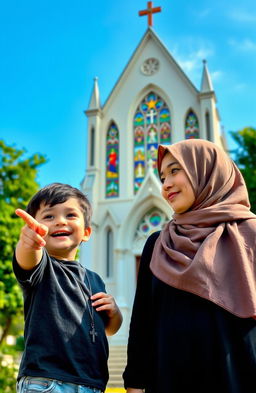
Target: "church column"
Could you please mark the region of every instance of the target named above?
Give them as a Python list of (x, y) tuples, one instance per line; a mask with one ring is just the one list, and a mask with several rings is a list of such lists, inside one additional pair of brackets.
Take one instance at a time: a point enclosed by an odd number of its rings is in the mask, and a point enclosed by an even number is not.
[[(97, 206), (99, 193), (99, 182), (100, 160), (100, 154), (99, 150), (100, 144), (100, 137), (102, 114), (100, 103), (98, 84), (97, 78), (94, 79), (94, 84), (88, 108), (85, 112), (88, 119), (87, 130), (87, 155), (86, 153), (87, 160), (85, 177), (81, 183), (81, 190), (86, 195), (93, 206)], [(93, 270), (94, 252), (93, 245), (96, 238), (96, 231), (94, 230), (97, 220), (96, 214), (94, 212), (92, 225), (93, 227), (93, 232), (89, 242), (81, 246), (80, 262), (87, 267), (89, 262), (91, 267)]]
[(111, 343), (117, 345), (126, 345), (129, 330), (131, 311), (131, 306), (133, 299), (130, 299), (130, 293), (135, 293), (135, 263), (134, 256), (132, 252), (128, 250), (116, 250), (116, 284), (115, 299), (118, 305), (123, 316), (123, 322), (121, 327), (117, 334), (111, 337)]

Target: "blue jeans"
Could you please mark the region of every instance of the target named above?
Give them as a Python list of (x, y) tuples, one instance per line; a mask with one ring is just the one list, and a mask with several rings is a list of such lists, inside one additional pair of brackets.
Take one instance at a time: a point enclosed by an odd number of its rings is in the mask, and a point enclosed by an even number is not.
[(65, 382), (53, 379), (46, 378), (42, 377), (22, 377), (17, 384), (17, 393), (101, 393), (101, 390), (96, 388), (87, 387), (83, 385), (79, 385)]

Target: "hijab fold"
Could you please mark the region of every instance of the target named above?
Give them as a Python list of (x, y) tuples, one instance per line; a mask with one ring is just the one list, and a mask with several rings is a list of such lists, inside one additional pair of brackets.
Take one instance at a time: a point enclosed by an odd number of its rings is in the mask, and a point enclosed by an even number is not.
[(239, 317), (256, 317), (256, 268), (255, 264), (256, 236), (256, 217), (250, 210), (250, 205), (247, 190), (242, 175), (236, 166), (223, 150), (213, 143), (208, 141), (195, 139), (179, 142), (170, 146), (160, 145), (158, 149), (158, 171), (160, 172), (162, 160), (166, 151), (170, 152), (183, 168), (191, 183), (195, 196), (195, 202), (187, 212), (173, 215), (173, 219), (162, 230), (155, 244), (150, 265), (153, 274), (162, 281), (169, 285), (185, 291), (190, 292), (207, 299)]

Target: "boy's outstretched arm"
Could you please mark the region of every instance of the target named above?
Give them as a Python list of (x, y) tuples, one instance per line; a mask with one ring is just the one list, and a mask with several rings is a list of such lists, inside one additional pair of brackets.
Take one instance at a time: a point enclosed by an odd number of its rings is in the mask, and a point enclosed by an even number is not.
[(108, 320), (105, 329), (107, 335), (110, 336), (116, 333), (119, 329), (122, 323), (123, 318), (121, 313), (113, 297), (113, 296), (103, 292), (99, 292), (91, 296), (91, 300), (93, 301), (92, 306), (95, 307), (96, 311), (105, 311), (108, 317)]
[(40, 261), (42, 257), (42, 249), (45, 245), (45, 241), (43, 238), (48, 232), (48, 228), (42, 224), (38, 222), (30, 215), (25, 211), (21, 209), (18, 209), (15, 211), (18, 216), (22, 218), (26, 225), (21, 229), (20, 238), (17, 244), (15, 252), (17, 263), (25, 270), (30, 270), (36, 266)]

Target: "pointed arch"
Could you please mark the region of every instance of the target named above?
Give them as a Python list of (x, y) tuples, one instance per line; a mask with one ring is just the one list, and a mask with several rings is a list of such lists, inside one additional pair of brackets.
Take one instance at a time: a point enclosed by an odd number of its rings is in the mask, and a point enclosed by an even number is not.
[(185, 139), (198, 139), (200, 138), (199, 127), (199, 123), (198, 118), (193, 110), (194, 109), (189, 109), (187, 113), (187, 115), (185, 119)]
[(171, 144), (171, 114), (168, 106), (161, 96), (154, 92), (154, 90), (150, 90), (144, 97), (138, 105), (133, 118), (134, 146), (134, 193), (137, 193), (144, 179), (149, 167), (153, 167), (156, 174), (157, 174), (156, 164), (158, 144)]
[(112, 121), (108, 129), (106, 137), (106, 198), (114, 198), (119, 196), (119, 131), (115, 123)]

